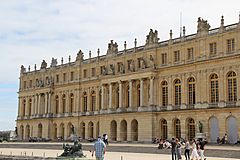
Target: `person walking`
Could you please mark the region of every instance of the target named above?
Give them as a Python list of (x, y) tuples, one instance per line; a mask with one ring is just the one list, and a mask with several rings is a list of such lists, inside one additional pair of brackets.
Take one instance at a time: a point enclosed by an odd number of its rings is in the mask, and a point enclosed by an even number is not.
[(184, 153), (185, 157), (186, 160), (190, 160), (190, 144), (188, 139), (187, 138), (185, 145), (185, 149)]
[(194, 160), (196, 157), (196, 160), (198, 160), (199, 156), (197, 150), (197, 145), (195, 139), (193, 139), (192, 148), (191, 159)]
[(106, 152), (106, 146), (104, 142), (102, 141), (101, 136), (98, 136), (98, 140), (94, 143), (92, 154), (92, 158), (94, 155), (94, 151), (95, 153), (96, 160), (102, 160), (104, 159), (104, 155)]
[(176, 142), (174, 138), (172, 138), (171, 144), (171, 148), (172, 160), (176, 160)]
[(204, 155), (204, 151), (206, 143), (208, 142), (201, 140), (199, 143), (200, 148), (199, 146), (200, 150), (200, 156), (201, 160), (205, 160), (206, 159)]
[(181, 143), (180, 143), (178, 138), (176, 138), (176, 151), (178, 160), (182, 160), (181, 153)]

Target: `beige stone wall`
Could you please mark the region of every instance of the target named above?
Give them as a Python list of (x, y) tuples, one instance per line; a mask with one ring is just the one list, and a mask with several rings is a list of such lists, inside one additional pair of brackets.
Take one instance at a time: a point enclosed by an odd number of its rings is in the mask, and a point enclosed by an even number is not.
[[(81, 52), (79, 52), (76, 61), (58, 65), (54, 67), (43, 68), (33, 71), (22, 71), (20, 77), (19, 99), (17, 123), (18, 133), (22, 139), (28, 139), (28, 137), (43, 137), (52, 139), (62, 136), (66, 139), (71, 135), (71, 127), (74, 126), (75, 132), (79, 137), (85, 134), (85, 138), (95, 137), (99, 134), (104, 134), (113, 135), (113, 128), (116, 129), (116, 140), (133, 141), (150, 141), (155, 137), (161, 138), (163, 134), (160, 122), (163, 120), (167, 120), (167, 138), (175, 137), (174, 120), (179, 119), (181, 123), (181, 137), (185, 138), (189, 138), (189, 129), (188, 122), (191, 117), (196, 125), (200, 120), (203, 124), (203, 130), (210, 139), (210, 128), (209, 117), (217, 117), (219, 126), (219, 136), (223, 136), (223, 134), (228, 132), (227, 127), (227, 118), (231, 115), (236, 118), (239, 135), (240, 131), (239, 109), (240, 105), (240, 63), (239, 41), (240, 35), (239, 24), (227, 26), (223, 32), (217, 29), (208, 31), (208, 35), (197, 33), (197, 34), (162, 42), (148, 42), (143, 46), (131, 48), (123, 51), (115, 52), (109, 48), (107, 55), (81, 60)], [(227, 76), (230, 71), (235, 73), (237, 99), (229, 102), (229, 95), (228, 91), (229, 87)], [(219, 100), (215, 103), (211, 103), (211, 85), (210, 76), (215, 73), (218, 78), (218, 96)], [(195, 81), (195, 104), (189, 104), (189, 90), (188, 81), (192, 76)], [(181, 82), (181, 105), (175, 106), (175, 88), (174, 83), (178, 78)], [(162, 105), (163, 99), (162, 82), (167, 81), (168, 101), (166, 106)], [(217, 43), (217, 52), (213, 55), (210, 54), (210, 43)], [(234, 48), (229, 54), (227, 40), (234, 39)], [(180, 60), (175, 62), (174, 55), (174, 51), (180, 51)], [(193, 57), (189, 60), (188, 49), (193, 47)], [(167, 60), (165, 64), (162, 64), (162, 54), (167, 53)], [(116, 127), (111, 125), (112, 120), (115, 120), (112, 124), (116, 122)], [(197, 133), (197, 126), (195, 126), (195, 133)], [(148, 36), (152, 36), (150, 31)]]

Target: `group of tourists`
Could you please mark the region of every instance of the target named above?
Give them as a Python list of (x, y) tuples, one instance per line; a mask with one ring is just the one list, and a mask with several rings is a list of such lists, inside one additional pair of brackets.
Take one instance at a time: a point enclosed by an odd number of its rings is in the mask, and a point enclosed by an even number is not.
[[(182, 160), (182, 149), (184, 146), (184, 152), (185, 160), (206, 160), (206, 159), (204, 155), (204, 148), (207, 142), (201, 139), (200, 139), (197, 141), (196, 142), (194, 138), (190, 143), (189, 140), (185, 140), (185, 142), (180, 142), (178, 138), (172, 138), (171, 144), (171, 148), (172, 160)], [(192, 151), (191, 154), (190, 156), (190, 151)]]

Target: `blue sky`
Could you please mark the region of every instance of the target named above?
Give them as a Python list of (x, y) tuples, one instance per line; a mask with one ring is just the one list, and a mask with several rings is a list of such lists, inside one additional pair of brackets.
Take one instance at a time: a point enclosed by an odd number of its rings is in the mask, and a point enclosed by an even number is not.
[(169, 39), (169, 30), (173, 29), (173, 37), (178, 37), (180, 33), (179, 28), (180, 20), (180, 14), (182, 11), (182, 24), (186, 26), (186, 33), (191, 34), (196, 32), (197, 22), (197, 18), (201, 17), (208, 20), (212, 28), (219, 27), (221, 15), (225, 16), (225, 24), (230, 24), (238, 22), (238, 18), (240, 2), (239, 0), (230, 0), (226, 1), (212, 0), (143, 0), (140, 1), (136, 0), (103, 0), (99, 1), (95, 0), (40, 0), (36, 1), (32, 0), (26, 0), (22, 1), (16, 0), (1, 0), (0, 3), (0, 97), (0, 130), (5, 130), (14, 129), (16, 116), (17, 116), (18, 82), (20, 67), (23, 64), (27, 69), (29, 64), (32, 70), (35, 63), (39, 69), (40, 64), (43, 59), (49, 64), (52, 57), (57, 58), (59, 63), (62, 56), (67, 63), (69, 54), (74, 60), (79, 49), (83, 50), (87, 59), (89, 50), (92, 50), (92, 56), (96, 56), (97, 47), (101, 49), (101, 54), (106, 54), (107, 44), (112, 39), (117, 42), (119, 46), (119, 50), (123, 49), (124, 41), (127, 41), (127, 48), (133, 47), (135, 37), (140, 45), (144, 45), (145, 39), (150, 28), (157, 29), (161, 41)]

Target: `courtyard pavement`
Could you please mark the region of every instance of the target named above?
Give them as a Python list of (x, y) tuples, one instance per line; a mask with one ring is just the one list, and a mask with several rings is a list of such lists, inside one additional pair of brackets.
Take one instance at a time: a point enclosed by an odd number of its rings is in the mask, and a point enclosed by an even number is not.
[[(20, 143), (13, 142), (15, 143), (1, 143), (0, 146), (0, 155), (24, 156), (45, 157), (56, 157), (60, 155), (63, 151), (60, 147), (61, 147), (62, 143), (24, 143), (18, 142)], [(157, 144), (130, 144), (111, 143), (107, 148), (111, 151), (107, 151), (106, 155), (104, 160), (171, 160), (170, 152), (168, 151), (164, 153), (159, 152), (157, 153), (139, 153), (139, 150), (137, 154), (134, 150), (130, 150), (129, 152), (113, 151), (110, 150), (111, 146), (120, 149), (130, 147), (130, 149), (134, 149), (136, 147), (142, 148), (142, 150), (147, 149), (156, 148)], [(218, 146), (214, 145), (207, 145), (206, 148), (211, 152), (216, 152), (218, 153), (212, 155), (217, 155), (215, 156), (207, 156), (207, 160), (240, 160), (240, 157), (238, 157), (238, 154), (234, 156), (234, 154), (231, 159), (230, 157), (226, 158), (219, 155), (219, 153), (226, 154), (224, 153), (232, 154), (232, 151), (236, 151), (233, 154), (240, 153), (240, 146), (228, 146), (222, 145)], [(90, 148), (94, 144), (92, 143), (82, 143), (84, 147), (82, 148)], [(91, 156), (91, 152), (87, 149), (88, 150), (84, 150), (84, 154), (86, 154), (88, 158), (92, 158)], [(39, 146), (39, 148), (46, 148), (44, 149), (33, 149), (36, 147), (30, 147), (32, 146)], [(52, 146), (59, 146), (57, 150), (56, 148)], [(49, 148), (45, 147), (43, 146), (48, 146)], [(183, 156), (183, 160), (185, 159)], [(90, 146), (88, 147), (85, 146)], [(161, 150), (156, 150), (159, 151)]]

